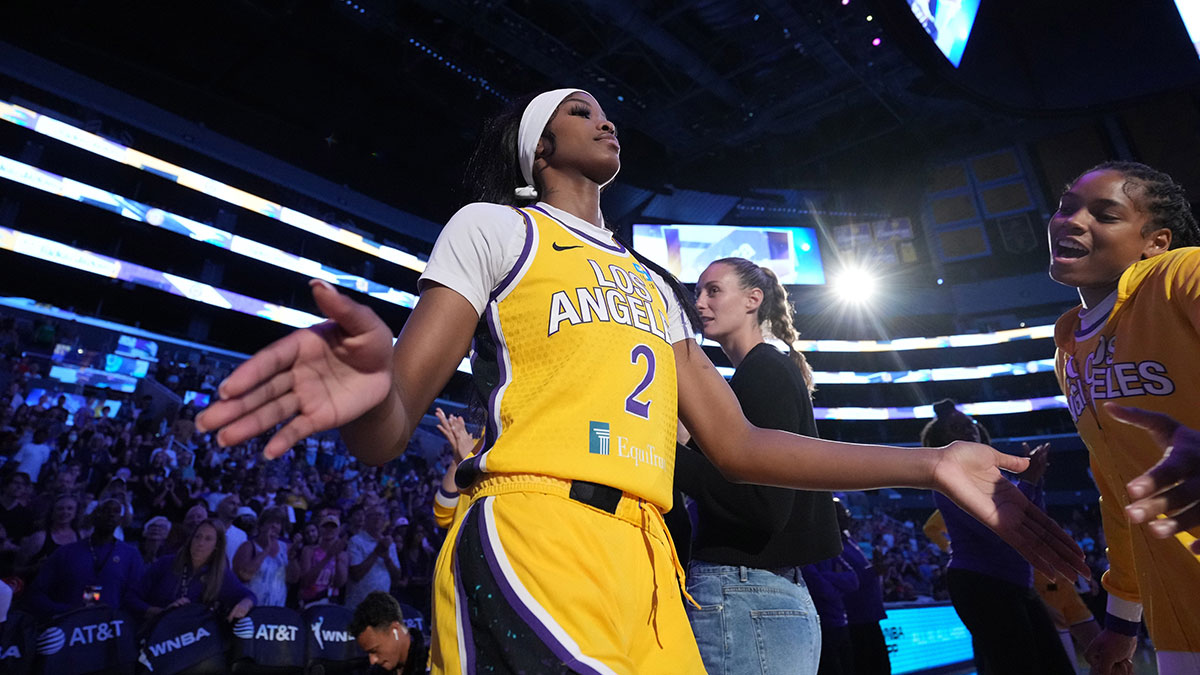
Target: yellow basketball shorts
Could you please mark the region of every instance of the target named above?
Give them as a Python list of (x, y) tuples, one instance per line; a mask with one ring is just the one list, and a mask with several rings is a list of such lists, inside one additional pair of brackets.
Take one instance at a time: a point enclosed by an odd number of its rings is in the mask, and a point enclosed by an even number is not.
[(485, 477), (471, 492), (472, 504), (450, 532), (435, 569), (431, 664), (433, 673), (470, 673), (701, 674), (705, 671), (686, 616), (680, 590), (681, 572), (660, 512), (656, 506), (626, 494), (603, 510), (571, 498), (571, 482), (543, 476), (503, 475)]

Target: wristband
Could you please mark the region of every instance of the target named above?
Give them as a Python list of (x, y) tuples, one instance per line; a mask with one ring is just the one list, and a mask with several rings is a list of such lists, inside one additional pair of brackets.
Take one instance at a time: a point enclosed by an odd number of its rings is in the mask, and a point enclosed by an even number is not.
[(1141, 621), (1129, 621), (1116, 616), (1110, 613), (1106, 613), (1104, 628), (1112, 632), (1129, 637), (1135, 637), (1140, 634)]

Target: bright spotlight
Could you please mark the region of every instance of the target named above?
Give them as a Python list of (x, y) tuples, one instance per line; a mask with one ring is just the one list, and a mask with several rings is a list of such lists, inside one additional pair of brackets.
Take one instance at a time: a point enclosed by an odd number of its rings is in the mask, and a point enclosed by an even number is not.
[(862, 268), (845, 268), (832, 281), (833, 290), (843, 302), (857, 304), (866, 304), (872, 299), (877, 287), (877, 279), (873, 274)]

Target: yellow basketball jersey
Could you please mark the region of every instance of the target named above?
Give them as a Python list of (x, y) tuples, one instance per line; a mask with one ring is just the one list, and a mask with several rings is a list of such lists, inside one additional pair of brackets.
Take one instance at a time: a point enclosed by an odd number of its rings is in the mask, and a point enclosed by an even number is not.
[(1056, 326), (1056, 373), (1079, 433), (1089, 449), (1094, 477), (1099, 490), (1110, 565), (1102, 580), (1107, 590), (1121, 599), (1143, 603), (1148, 628), (1157, 648), (1176, 651), (1200, 651), (1200, 609), (1182, 589), (1200, 587), (1200, 559), (1185, 548), (1200, 535), (1200, 526), (1166, 540), (1154, 538), (1144, 526), (1130, 526), (1123, 509), (1130, 502), (1125, 485), (1160, 461), (1164, 453), (1144, 430), (1116, 422), (1102, 405), (1107, 401), (1168, 414), (1187, 426), (1200, 427), (1200, 385), (1196, 356), (1200, 351), (1200, 248), (1180, 248), (1133, 264), (1120, 277), (1115, 307), (1095, 325), (1082, 327), (1077, 307), (1059, 319)]
[(487, 437), (495, 442), (479, 456), (479, 470), (494, 473), (534, 473), (604, 484), (646, 499), (667, 511), (671, 506), (677, 407), (675, 362), (668, 336), (668, 304), (653, 275), (618, 243), (598, 240), (535, 207), (520, 209), (526, 223), (525, 247), (512, 270), (493, 292), (484, 314), (496, 347), (501, 377), (490, 395)]

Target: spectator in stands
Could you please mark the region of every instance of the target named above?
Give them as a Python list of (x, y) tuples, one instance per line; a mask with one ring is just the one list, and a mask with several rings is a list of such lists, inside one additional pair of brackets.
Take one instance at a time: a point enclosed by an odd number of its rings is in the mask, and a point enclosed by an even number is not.
[(78, 498), (71, 494), (61, 494), (56, 498), (43, 523), (43, 528), (26, 536), (21, 542), (21, 548), (17, 562), (22, 575), (32, 580), (42, 563), (60, 547), (76, 542), (80, 539), (75, 523), (79, 510)]
[(190, 405), (185, 405), (178, 411), (178, 415), (171, 427), (171, 434), (177, 441), (185, 446), (190, 446), (195, 430), (194, 419), (196, 412), (195, 408)]
[(173, 525), (162, 550), (162, 554), (176, 553), (190, 537), (192, 532), (198, 524), (209, 518), (209, 512), (201, 502), (193, 505), (187, 510), (183, 519), (177, 526)]
[(843, 596), (857, 590), (859, 581), (857, 572), (839, 555), (833, 558), (803, 566), (803, 575), (820, 619), (820, 630), (821, 638), (819, 675), (852, 675), (854, 671), (854, 659), (853, 646), (850, 640), (847, 616)]
[(325, 603), (340, 593), (346, 584), (349, 576), (349, 560), (345, 542), (340, 536), (340, 522), (336, 515), (328, 514), (321, 517), (318, 522), (319, 538), (316, 544), (305, 547), (300, 557), (298, 574), (300, 587), (298, 595), (302, 606)]
[(429, 617), (434, 566), (438, 550), (430, 543), (431, 534), (429, 526), (424, 519), (417, 519), (407, 528), (407, 532), (400, 533), (408, 523), (406, 518), (402, 517), (395, 522), (393, 539), (401, 542), (400, 556), (401, 564), (401, 576), (398, 582), (400, 587), (399, 596), (405, 603), (419, 609), (425, 615)]
[(33, 526), (33, 515), (27, 504), (32, 486), (31, 480), (28, 474), (18, 471), (10, 471), (4, 475), (3, 481), (0, 481), (0, 524), (14, 541), (19, 541), (26, 536)]
[(11, 550), (6, 550), (0, 547), (0, 625), (7, 621), (7, 616), (12, 604), (15, 589), (7, 581), (12, 572), (15, 565), (15, 552)]
[(289, 566), (288, 545), (283, 537), (286, 520), (283, 511), (278, 507), (265, 509), (259, 519), (256, 536), (242, 544), (233, 559), (233, 567), (236, 574), (256, 596), (260, 606), (285, 606), (287, 598), (287, 583), (294, 582), (295, 566)]
[[(983, 672), (1073, 675), (1074, 671), (1045, 607), (1034, 590), (1032, 566), (990, 530), (935, 492), (934, 499), (944, 518), (951, 547), (951, 558), (947, 578), (951, 597), (956, 611), (973, 636), (976, 666)], [(989, 434), (975, 420), (957, 410), (953, 401), (943, 400), (934, 405), (936, 418), (925, 426), (921, 435), (922, 444), (932, 448), (958, 440), (990, 442)], [(1019, 489), (1035, 504), (1043, 503), (1042, 481), (1048, 462), (1048, 445), (1042, 445), (1032, 452), (1030, 466), (1020, 477)]]
[(121, 515), (114, 536), (121, 541), (126, 541), (124, 527), (131, 524), (134, 516), (133, 497), (127, 488), (127, 483), (123, 478), (115, 477), (101, 490), (99, 497), (85, 508), (84, 515), (89, 515), (97, 506), (101, 502), (107, 499), (113, 499), (122, 505)]
[(162, 481), (156, 493), (153, 494), (150, 500), (150, 512), (166, 516), (172, 520), (178, 520), (184, 511), (189, 494), (188, 488), (181, 481), (177, 479), (176, 474), (170, 474)]
[(48, 442), (50, 435), (49, 430), (45, 427), (39, 427), (34, 431), (30, 440), (22, 445), (12, 459), (17, 465), (16, 471), (28, 475), (33, 483), (37, 484), (44, 464), (50, 457), (51, 448)]
[(241, 505), (241, 498), (236, 494), (229, 494), (221, 500), (216, 509), (217, 517), (225, 527), (225, 539), (228, 545), (236, 548), (229, 554), (230, 562), (237, 548), (248, 539), (247, 533), (234, 524), (238, 516)]
[(842, 529), (843, 547), (841, 558), (857, 575), (858, 583), (854, 590), (843, 592), (843, 601), (852, 653), (854, 675), (891, 675), (891, 666), (887, 647), (879, 622), (887, 618), (883, 603), (882, 583), (878, 574), (850, 533), (852, 517), (850, 512), (840, 500), (836, 502), (838, 520)]
[(145, 523), (142, 530), (142, 539), (138, 547), (146, 564), (150, 564), (166, 553), (164, 547), (166, 541), (172, 530), (172, 522), (165, 517), (160, 515), (152, 518)]
[(387, 512), (380, 506), (375, 506), (367, 510), (364, 529), (349, 540), (349, 581), (345, 605), (354, 607), (372, 591), (389, 592), (392, 586), (402, 581), (403, 574), (392, 537), (385, 534), (388, 524)]
[(190, 603), (202, 603), (231, 621), (243, 617), (255, 604), (255, 595), (239, 581), (227, 564), (224, 533), (221, 523), (207, 519), (196, 527), (186, 545), (179, 553), (162, 557), (149, 567), (139, 581), (125, 597), (125, 607), (138, 617), (152, 618), (167, 609)]
[(300, 538), (299, 543), (300, 547), (306, 547), (316, 545), (319, 540), (320, 533), (316, 522), (311, 522), (304, 526), (302, 533), (299, 534)]
[(370, 664), (376, 669), (389, 675), (406, 675), (425, 671), (427, 653), (423, 643), (423, 637), (419, 631), (411, 630), (405, 625), (400, 605), (394, 598), (383, 592), (375, 591), (370, 593), (354, 609), (354, 614), (349, 630), (361, 649), (367, 654)]
[[(246, 539), (253, 537), (257, 530), (258, 514), (254, 506), (245, 504), (249, 501), (247, 493), (251, 490), (243, 489), (242, 499), (243, 505), (239, 507), (233, 524), (242, 532), (246, 534)], [(257, 500), (251, 502), (251, 504), (256, 504)]]
[(106, 499), (99, 504), (91, 515), (92, 534), (89, 539), (65, 545), (56, 550), (43, 564), (29, 591), (27, 605), (41, 621), (83, 605), (83, 591), (89, 587), (100, 587), (100, 602), (118, 608), (124, 595), (141, 576), (143, 569), (142, 559), (136, 548), (115, 538), (114, 532), (121, 517), (122, 504), (114, 499)]

